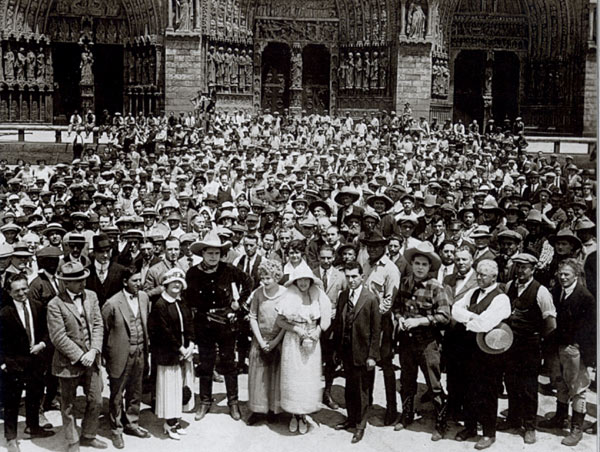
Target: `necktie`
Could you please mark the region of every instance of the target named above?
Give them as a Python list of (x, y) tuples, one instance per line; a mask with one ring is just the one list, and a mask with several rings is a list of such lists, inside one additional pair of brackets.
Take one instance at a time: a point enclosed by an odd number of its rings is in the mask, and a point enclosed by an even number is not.
[(442, 280), (445, 279), (446, 275), (447, 276), (448, 271), (448, 267), (445, 266), (443, 270), (443, 272), (442, 276), (443, 276)]
[(328, 287), (327, 274), (327, 270), (323, 270), (323, 275), (322, 279), (324, 287), (324, 289), (326, 292)]
[(350, 305), (352, 308), (352, 310), (354, 306), (355, 290), (351, 288), (349, 298)]
[(32, 330), (29, 314), (29, 311), (25, 302), (22, 302), (23, 309), (24, 313), (25, 323), (26, 334), (27, 334), (30, 346), (34, 345), (33, 331)]

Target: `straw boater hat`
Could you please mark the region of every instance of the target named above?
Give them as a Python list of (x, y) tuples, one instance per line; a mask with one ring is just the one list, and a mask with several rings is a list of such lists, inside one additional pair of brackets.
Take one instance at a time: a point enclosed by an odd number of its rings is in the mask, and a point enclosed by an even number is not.
[(223, 242), (219, 236), (218, 232), (214, 229), (207, 233), (203, 240), (193, 243), (190, 247), (190, 251), (196, 255), (200, 255), (204, 249), (209, 248), (214, 248), (226, 251), (230, 248), (231, 244), (229, 241)]
[(490, 354), (500, 354), (506, 352), (511, 346), (513, 342), (513, 333), (509, 325), (503, 322), (500, 323), (500, 324), (487, 333), (477, 333), (476, 340), (478, 345), (483, 352)]
[(56, 274), (56, 278), (60, 280), (67, 281), (77, 281), (85, 279), (90, 275), (90, 271), (86, 268), (79, 262), (67, 262), (61, 266)]
[(405, 251), (404, 256), (407, 262), (411, 262), (414, 257), (419, 255), (427, 257), (431, 263), (431, 267), (430, 271), (434, 272), (438, 270), (441, 264), (441, 260), (434, 248), (432, 244), (428, 242), (422, 242), (411, 248)]

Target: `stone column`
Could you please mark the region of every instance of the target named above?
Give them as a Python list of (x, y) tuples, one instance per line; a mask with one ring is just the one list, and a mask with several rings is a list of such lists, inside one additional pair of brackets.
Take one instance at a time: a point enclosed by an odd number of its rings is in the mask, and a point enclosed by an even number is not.
[(291, 70), (290, 79), (291, 83), (290, 90), (290, 106), (289, 111), (292, 116), (300, 116), (302, 108), (302, 92), (303, 88), (302, 83), (303, 59), (302, 54), (302, 47), (300, 43), (293, 43), (291, 47), (291, 63), (290, 72)]
[[(399, 42), (396, 58), (391, 58), (391, 61), (395, 62), (397, 70), (395, 80), (391, 77), (391, 83), (395, 85), (394, 106), (397, 113), (401, 114), (405, 103), (410, 102), (414, 117), (425, 116), (427, 119), (430, 115), (431, 99), (432, 61), (431, 54), (432, 45), (430, 41), (409, 41), (405, 40)], [(389, 91), (394, 92), (393, 88)]]
[(406, 37), (406, 0), (401, 0), (400, 17), (400, 28), (399, 33), (402, 37)]
[(168, 18), (167, 31), (174, 31), (174, 14), (173, 7), (174, 9), (173, 0), (167, 0), (167, 10)]
[(494, 51), (488, 51), (486, 58), (486, 63), (484, 79), (484, 84), (482, 92), (482, 96), (484, 108), (484, 114), (483, 121), (484, 127), (493, 116), (493, 73)]

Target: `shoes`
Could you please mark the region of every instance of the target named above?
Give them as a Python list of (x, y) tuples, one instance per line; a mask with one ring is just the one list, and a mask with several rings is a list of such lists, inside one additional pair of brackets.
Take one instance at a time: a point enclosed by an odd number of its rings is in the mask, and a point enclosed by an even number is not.
[(343, 422), (336, 425), (335, 425), (334, 429), (337, 430), (348, 430), (355, 427), (355, 424), (354, 424), (348, 420), (347, 420)]
[(384, 418), (384, 424), (385, 426), (389, 426), (395, 424), (397, 420), (398, 416), (398, 414), (396, 410), (386, 410), (386, 412)]
[(267, 422), (271, 424), (276, 423), (278, 419), (278, 415), (271, 411), (270, 410), (267, 414)]
[(79, 452), (80, 450), (80, 446), (79, 442), (75, 442), (77, 443), (72, 443), (67, 445), (67, 452)]
[(500, 431), (506, 431), (520, 428), (520, 426), (517, 422), (507, 418), (501, 421), (497, 424), (497, 430)]
[(289, 424), (289, 431), (292, 433), (296, 433), (298, 430), (299, 425), (298, 424), (298, 418), (294, 415), (293, 414)]
[(595, 421), (585, 429), (585, 433), (592, 435), (596, 435), (597, 433), (597, 421)]
[(557, 402), (556, 412), (551, 418), (540, 421), (538, 424), (539, 427), (545, 429), (568, 429), (568, 404), (559, 402)]
[(20, 449), (18, 441), (15, 439), (11, 439), (13, 440), (9, 440), (7, 444), (7, 448), (8, 452), (20, 452)]
[(251, 413), (246, 422), (247, 425), (250, 426), (256, 425), (257, 423), (261, 421), (262, 417), (260, 414), (256, 413)]
[(129, 428), (125, 427), (124, 432), (124, 434), (131, 436), (135, 436), (141, 438), (148, 438), (152, 435), (146, 430), (138, 426), (139, 427), (131, 427)]
[(30, 435), (31, 438), (43, 438), (52, 436), (56, 433), (55, 432), (38, 427), (34, 428), (26, 427), (24, 431), (25, 434)]
[(202, 420), (209, 411), (210, 409), (210, 405), (208, 405), (202, 404), (198, 410), (197, 411), (194, 418), (197, 422), (198, 421)]
[(82, 437), (79, 442), (81, 447), (89, 447), (99, 449), (105, 449), (108, 447), (107, 443), (103, 441), (96, 438), (86, 438)]
[(298, 422), (298, 432), (303, 435), (307, 433), (308, 431), (308, 425), (306, 420), (304, 416), (301, 416)]
[(236, 421), (240, 420), (241, 419), (241, 415), (238, 403), (232, 403), (230, 406), (230, 416)]
[(330, 393), (325, 393), (323, 396), (323, 404), (333, 410), (336, 410), (340, 408), (339, 404), (331, 397)]
[(581, 440), (583, 436), (582, 426), (583, 426), (585, 415), (585, 413), (573, 412), (572, 415), (572, 420), (570, 434), (561, 440), (561, 444), (567, 446), (572, 447), (577, 445)]
[(357, 429), (353, 436), (351, 440), (352, 445), (361, 441), (364, 435), (364, 429)]
[(187, 431), (178, 421), (177, 423), (173, 428), (179, 435), (183, 435), (183, 436), (187, 435)]
[(491, 437), (483, 436), (477, 442), (474, 447), (478, 450), (482, 450), (488, 448), (492, 445), (493, 445), (495, 441), (495, 437)]
[(123, 435), (121, 434), (116, 434), (118, 435), (113, 435), (111, 439), (112, 439), (112, 443), (114, 447), (118, 449), (122, 449), (124, 448), (124, 444)]
[(45, 429), (50, 429), (54, 427), (52, 425), (46, 417), (43, 412), (40, 412), (39, 417), (39, 424), (40, 428)]
[(179, 434), (176, 430), (175, 426), (169, 426), (166, 422), (163, 426), (163, 430), (166, 435), (170, 438), (174, 440), (180, 440), (181, 438)]
[(530, 430), (526, 430), (524, 436), (524, 443), (527, 444), (534, 444), (536, 441), (536, 435), (535, 430), (531, 430), (530, 428)]
[(477, 436), (477, 432), (465, 428), (457, 433), (455, 437), (455, 440), (460, 442), (465, 441), (476, 436)]
[(430, 440), (436, 442), (441, 440), (442, 438), (443, 440), (443, 434), (440, 432), (436, 430), (435, 430), (432, 435)]

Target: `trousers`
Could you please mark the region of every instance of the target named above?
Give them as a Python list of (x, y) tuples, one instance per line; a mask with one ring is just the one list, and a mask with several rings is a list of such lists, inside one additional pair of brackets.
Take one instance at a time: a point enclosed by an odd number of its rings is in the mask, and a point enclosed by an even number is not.
[(26, 425), (33, 429), (39, 428), (39, 410), (43, 393), (43, 381), (41, 378), (41, 368), (33, 371), (19, 372), (3, 372), (3, 383), (2, 392), (4, 407), (4, 433), (7, 441), (17, 438), (17, 431), (19, 408), (23, 388), (26, 389), (25, 405), (26, 409)]
[(121, 376), (117, 378), (109, 378), (110, 393), (109, 404), (109, 420), (112, 433), (117, 435), (122, 433), (124, 426), (130, 428), (137, 428), (139, 419), (140, 407), (142, 395), (142, 383), (144, 371), (144, 351), (142, 345), (130, 351), (124, 370)]

